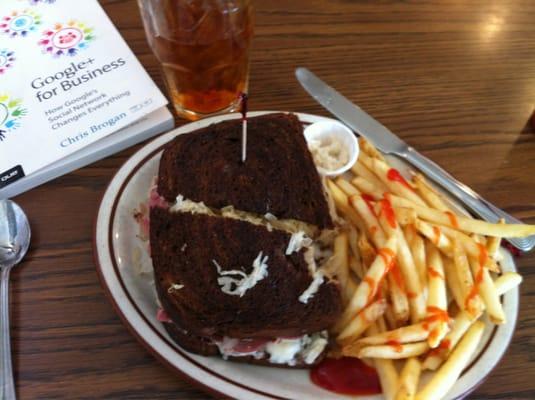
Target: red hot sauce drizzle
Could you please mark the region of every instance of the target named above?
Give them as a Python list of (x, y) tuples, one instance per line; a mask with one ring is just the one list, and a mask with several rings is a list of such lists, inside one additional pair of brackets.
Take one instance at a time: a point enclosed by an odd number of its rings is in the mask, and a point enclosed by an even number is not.
[(433, 228), (434, 235), (433, 239), (433, 243), (436, 245), (440, 242), (441, 234), (441, 232), (439, 228), (435, 226), (431, 227)]
[(310, 377), (313, 383), (322, 388), (335, 393), (351, 395), (370, 395), (382, 393), (379, 379), (375, 369), (367, 365), (359, 359), (350, 357), (345, 357), (338, 359), (326, 358), (318, 365), (313, 368), (310, 373)]
[(397, 226), (396, 217), (393, 209), (391, 204), (389, 200), (385, 198), (380, 201), (380, 211), (383, 216), (384, 214), (384, 216), (391, 228), (395, 229)]
[(458, 229), (459, 227), (457, 217), (456, 215), (449, 211), (445, 211), (445, 213), (448, 217), (450, 221), (450, 225), (454, 228)]
[(471, 303), (476, 296), (478, 295), (480, 286), (483, 281), (484, 267), (487, 261), (488, 255), (487, 249), (481, 243), (477, 243), (479, 250), (479, 267), (476, 275), (474, 280), (474, 284), (471, 289), (465, 301), (465, 306), (469, 311), (473, 312), (471, 305)]
[(444, 280), (445, 279), (443, 275), (438, 271), (431, 266), (428, 266), (428, 274), (430, 277), (437, 278)]
[(414, 191), (412, 187), (399, 172), (397, 169), (391, 168), (390, 168), (387, 173), (387, 178), (391, 181), (397, 182), (401, 184), (412, 191)]
[(396, 254), (390, 249), (388, 248), (380, 248), (378, 251), (378, 255), (382, 258), (386, 267), (386, 273), (390, 270), (395, 259)]
[(403, 292), (405, 292), (405, 283), (399, 267), (396, 261), (394, 261), (390, 270), (390, 272), (396, 284), (400, 289)]
[(363, 282), (367, 283), (369, 287), (369, 291), (367, 300), (367, 304), (370, 304), (372, 301), (376, 293), (377, 287), (376, 289), (376, 284), (375, 280), (371, 277), (367, 276), (365, 276)]
[(372, 214), (373, 215), (377, 217), (377, 215), (373, 206), (373, 202), (376, 200), (371, 195), (367, 194), (362, 194), (361, 196), (367, 205), (369, 209)]
[(449, 339), (443, 339), (440, 343), (436, 348), (430, 350), (429, 353), (430, 356), (438, 356), (449, 351), (452, 346), (451, 345), (451, 340)]
[(400, 341), (395, 339), (391, 339), (386, 342), (386, 345), (391, 346), (395, 352), (400, 353), (403, 351), (403, 347)]

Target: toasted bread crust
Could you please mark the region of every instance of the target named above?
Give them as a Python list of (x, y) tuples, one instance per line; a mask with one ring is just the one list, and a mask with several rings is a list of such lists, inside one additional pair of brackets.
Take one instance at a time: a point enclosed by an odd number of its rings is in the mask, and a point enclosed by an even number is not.
[(334, 227), (322, 184), (303, 136), (303, 128), (297, 117), (292, 114), (275, 113), (248, 119), (247, 159), (245, 163), (241, 162), (241, 139), (242, 125), (240, 119), (224, 121), (190, 133), (177, 136), (164, 150), (160, 164), (158, 179), (158, 192), (169, 201), (173, 201), (180, 194), (189, 199), (203, 202), (210, 207), (217, 208), (232, 205), (237, 209), (262, 215), (270, 213), (281, 219), (295, 219), (317, 226), (322, 229)]
[[(305, 304), (298, 300), (301, 293), (310, 285), (312, 279), (302, 251), (286, 256), (285, 251), (291, 235), (279, 230), (268, 231), (265, 227), (238, 220), (199, 214), (172, 212), (159, 208), (152, 208), (150, 212), (150, 242), (157, 292), (163, 307), (174, 322), (199, 336), (226, 336), (236, 338), (292, 337), (323, 330), (331, 326), (339, 315), (342, 307), (339, 289), (336, 284), (326, 281), (319, 288), (318, 292)], [(213, 259), (225, 270), (242, 268), (245, 273), (251, 273), (253, 261), (261, 251), (267, 256), (268, 276), (261, 280), (241, 297), (224, 293), (217, 281), (219, 277)], [(172, 284), (185, 285), (179, 290), (168, 290)]]

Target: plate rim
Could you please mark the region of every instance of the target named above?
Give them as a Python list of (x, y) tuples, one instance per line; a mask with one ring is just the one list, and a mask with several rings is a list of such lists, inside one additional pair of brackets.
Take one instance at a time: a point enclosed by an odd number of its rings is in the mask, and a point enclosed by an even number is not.
[[(134, 176), (145, 163), (158, 154), (167, 143), (178, 135), (189, 132), (212, 123), (230, 119), (236, 119), (242, 116), (237, 113), (216, 116), (185, 124), (161, 135), (145, 144), (128, 158), (113, 175), (101, 196), (93, 227), (93, 257), (100, 283), (114, 310), (128, 330), (156, 359), (179, 376), (192, 384), (213, 395), (227, 397), (231, 395), (244, 398), (240, 395), (257, 396), (255, 398), (284, 400), (288, 399), (247, 386), (221, 375), (207, 367), (190, 358), (185, 350), (177, 348), (157, 330), (153, 326), (131, 296), (129, 291), (120, 275), (117, 264), (114, 260), (115, 255), (113, 243), (112, 232), (118, 204), (125, 188)], [(193, 365), (195, 369), (204, 371), (219, 380), (224, 386), (213, 387), (206, 384), (200, 379), (183, 370), (157, 349), (139, 330), (127, 316), (124, 307), (120, 305), (107, 280), (101, 262), (101, 255), (99, 251), (99, 233), (100, 224), (104, 224), (105, 238), (101, 239), (107, 243), (112, 268), (115, 273), (119, 286), (139, 318), (152, 329), (157, 336), (176, 353), (187, 362)], [(463, 398), (479, 387), (487, 378), (500, 362), (508, 350), (517, 325), (519, 305), (518, 289), (516, 289), (517, 305), (510, 335), (502, 353), (488, 372), (479, 380), (471, 384), (469, 388), (455, 398)], [(293, 113), (305, 124), (323, 120), (336, 120), (332, 118), (312, 114), (286, 111), (257, 111), (248, 113), (251, 117), (271, 113)], [(478, 362), (480, 357), (486, 352), (496, 333), (497, 327), (495, 326), (485, 347), (478, 356), (465, 370)], [(107, 216), (104, 221), (100, 221), (103, 214)], [(221, 391), (230, 388), (235, 390), (225, 392)], [(516, 271), (516, 264), (513, 259), (513, 266)]]

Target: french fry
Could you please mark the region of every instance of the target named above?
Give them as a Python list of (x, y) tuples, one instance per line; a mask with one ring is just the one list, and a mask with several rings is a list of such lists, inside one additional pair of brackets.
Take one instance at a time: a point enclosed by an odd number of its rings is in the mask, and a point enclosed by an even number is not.
[(387, 276), (389, 288), (389, 294), (391, 301), (392, 310), (396, 319), (397, 323), (405, 323), (409, 318), (409, 305), (404, 283), (403, 279), (398, 269), (399, 268), (395, 260)]
[(375, 158), (365, 157), (361, 157), (362, 163), (376, 175), (391, 192), (414, 203), (424, 207), (426, 207), (426, 203), (422, 200), (414, 190), (414, 189), (401, 175), (396, 169), (392, 168), (383, 161)]
[[(434, 208), (445, 213), (453, 213), (453, 209), (447, 205), (443, 198), (427, 181), (422, 174), (416, 174), (413, 178), (413, 182), (414, 182), (419, 192), (427, 203), (433, 208)], [(483, 243), (486, 238), (479, 235), (475, 235), (473, 239), (477, 242)]]
[[(360, 161), (358, 161), (352, 166), (351, 170), (357, 177), (362, 179), (362, 182), (367, 182), (366, 187), (372, 191), (378, 191), (381, 195), (388, 190), (386, 186)], [(368, 193), (368, 191), (363, 189), (358, 188), (365, 193)]]
[[(428, 241), (426, 245), (426, 250), (428, 266), (428, 297), (427, 304), (428, 318), (440, 317), (445, 314), (447, 317), (447, 301), (445, 275), (442, 258), (437, 248)], [(430, 347), (433, 348), (437, 347), (449, 330), (448, 319), (441, 318), (430, 332), (427, 340)]]
[(415, 266), (419, 276), (421, 282), (423, 287), (427, 286), (427, 266), (425, 248), (424, 240), (418, 235), (415, 235), (410, 245), (411, 252), (413, 256)]
[(345, 304), (349, 300), (348, 295), (349, 294), (345, 289), (348, 284), (349, 275), (348, 252), (348, 236), (345, 232), (341, 232), (334, 240), (334, 249), (333, 262), (335, 266), (335, 274), (339, 282), (341, 287), (343, 288), (342, 293)]
[[(388, 302), (384, 315), (384, 319), (386, 323), (386, 330), (390, 330), (397, 329), (399, 325), (396, 317), (394, 313), (392, 305)], [(386, 283), (387, 283), (385, 280), (383, 287), (384, 288), (388, 288), (387, 287)], [(387, 289), (383, 292), (388, 293)]]
[(387, 187), (378, 186), (370, 181), (358, 175), (357, 177), (351, 180), (351, 182), (358, 190), (371, 196), (376, 199), (382, 198), (384, 193), (388, 191)]
[(436, 324), (436, 326), (432, 328), (427, 339), (428, 346), (432, 349), (437, 348), (440, 344), (442, 340), (450, 330), (448, 322), (444, 321), (441, 321)]
[(396, 219), (400, 224), (404, 226), (409, 224), (413, 224), (416, 222), (417, 218), (417, 214), (412, 209), (404, 207), (396, 207), (394, 208), (393, 208), (395, 213)]
[[(379, 201), (379, 208), (376, 213), (379, 217), (379, 221), (384, 231), (390, 236), (397, 236), (398, 242), (397, 264), (399, 267), (400, 276), (397, 280), (403, 283), (404, 293), (407, 298), (410, 305), (409, 309), (411, 317), (411, 322), (416, 323), (425, 317), (425, 300), (422, 289), (422, 284), (419, 276), (417, 272), (414, 268), (414, 262), (412, 254), (406, 241), (405, 237), (396, 220), (392, 218), (392, 212), (390, 202), (386, 199)], [(394, 270), (391, 272), (395, 273), (398, 271)]]
[(470, 327), (474, 321), (472, 316), (467, 311), (460, 311), (453, 320), (452, 324), (452, 328), (448, 334), (444, 338), (438, 347), (429, 352), (422, 365), (424, 369), (435, 370), (440, 366)]
[(477, 346), (481, 339), (484, 329), (484, 322), (476, 321), (456, 347), (448, 359), (424, 387), (416, 396), (416, 400), (433, 400), (443, 398), (455, 383), (463, 370), (476, 350)]
[(453, 245), (451, 240), (443, 233), (441, 228), (435, 225), (432, 225), (422, 220), (416, 219), (414, 225), (418, 231), (425, 237), (431, 241), (436, 247), (449, 257), (452, 257), (453, 253)]
[(359, 140), (359, 146), (368, 156), (376, 158), (380, 160), (385, 161), (385, 159), (382, 154), (369, 141), (362, 137), (360, 137)]
[(442, 258), (443, 266), (445, 273), (446, 283), (449, 290), (456, 304), (459, 309), (464, 309), (464, 299), (463, 295), (461, 291), (460, 285), (453, 260), (448, 258)]
[(331, 180), (327, 180), (327, 185), (335, 203), (337, 209), (349, 219), (349, 221), (359, 229), (359, 231), (364, 232), (365, 228), (363, 222), (354, 209), (350, 206), (348, 202), (348, 198), (342, 190)]
[(486, 244), (487, 240), (485, 236), (483, 236), (475, 234), (471, 234), (470, 237), (477, 243), (482, 244), (486, 246)]
[(369, 240), (365, 235), (361, 234), (357, 240), (357, 244), (361, 255), (363, 267), (364, 271), (366, 271), (370, 267), (374, 260), (377, 255), (375, 249), (372, 245)]
[[(486, 244), (489, 257), (496, 261), (501, 261), (501, 255), (499, 251), (500, 246), (502, 238), (500, 237), (492, 236), (494, 237), (489, 237)], [(505, 224), (505, 220), (503, 218), (499, 220), (500, 225), (501, 224)]]
[[(535, 233), (535, 226), (520, 224), (516, 225), (494, 224), (459, 215), (436, 189), (420, 174), (416, 174), (411, 182), (406, 182), (399, 174), (369, 142), (361, 141), (361, 156), (352, 168), (353, 178), (328, 180), (328, 187), (337, 209), (348, 221), (334, 242), (334, 255), (325, 269), (339, 279), (345, 306), (342, 314), (332, 330), (337, 336), (337, 355), (363, 358), (376, 366), (385, 399), (437, 399), (445, 394), (458, 377), (481, 337), (482, 323), (478, 320), (485, 310), (491, 322), (504, 323), (506, 318), (499, 296), (520, 284), (522, 278), (516, 273), (503, 273), (493, 280), (492, 272), (500, 273), (500, 238), (523, 236)], [(435, 376), (416, 394), (422, 369), (436, 370)], [(406, 359), (399, 377), (393, 359)]]
[[(351, 299), (354, 294), (358, 286), (358, 284), (354, 277), (351, 275), (349, 275), (347, 280), (346, 285), (343, 289), (344, 297), (346, 299)], [(343, 300), (346, 302), (349, 300)]]
[(357, 314), (368, 304), (373, 300), (382, 281), (389, 269), (396, 256), (397, 242), (397, 237), (394, 236), (389, 238), (384, 248), (380, 248), (376, 257), (366, 274), (363, 280), (359, 285), (353, 296), (333, 330), (339, 332), (346, 327), (353, 317)]
[(362, 310), (342, 331), (337, 337), (337, 342), (343, 346), (351, 343), (358, 339), (366, 330), (374, 322), (385, 312), (387, 305), (385, 299), (379, 299)]
[(385, 400), (393, 400), (395, 394), (399, 379), (397, 371), (392, 360), (382, 359), (374, 359), (374, 364), (380, 381), (381, 387)]
[(407, 224), (403, 229), (404, 235), (408, 244), (409, 244), (409, 247), (414, 239), (414, 238), (417, 234), (417, 231), (414, 225), (415, 224)]
[[(378, 375), (385, 400), (393, 400), (398, 387), (399, 377), (396, 369), (392, 360), (384, 359), (375, 359), (374, 364)], [(367, 333), (372, 334), (378, 333), (384, 324), (383, 318), (379, 318), (377, 323), (371, 325), (367, 332)]]
[[(346, 194), (350, 195), (349, 202), (357, 211), (366, 226), (371, 239), (377, 248), (385, 247), (386, 241), (386, 237), (380, 225), (377, 217), (373, 209), (354, 187), (348, 182), (338, 177), (336, 183)], [(392, 310), (397, 321), (406, 321), (409, 316), (409, 309), (408, 300), (404, 291), (404, 287), (400, 284), (399, 280), (394, 279), (399, 275), (388, 274), (387, 278), (390, 289), (389, 293), (391, 298)]]
[(386, 242), (386, 237), (375, 215), (371, 211), (366, 202), (360, 195), (354, 195), (350, 197), (350, 204), (352, 205), (364, 222), (365, 227), (370, 239), (376, 247), (380, 247)]
[(362, 261), (360, 257), (356, 257), (352, 255), (349, 258), (349, 267), (352, 272), (360, 279), (361, 281), (365, 274), (363, 264), (362, 266)]
[(383, 332), (370, 336), (368, 336), (358, 340), (354, 345), (363, 347), (371, 345), (380, 345), (387, 344), (390, 342), (394, 342), (398, 344), (404, 344), (418, 342), (426, 340), (428, 338), (430, 330), (427, 322), (421, 322), (416, 324), (401, 327), (394, 330)]
[(463, 300), (463, 304), (462, 309), (466, 309), (475, 318), (483, 308), (483, 304), (477, 290), (477, 286), (475, 284), (466, 254), (458, 240), (454, 240), (454, 263), (459, 285)]
[(349, 198), (354, 195), (361, 195), (361, 192), (347, 180), (341, 177), (340, 177), (335, 180), (336, 185), (349, 197), (347, 198)]
[(505, 272), (494, 281), (495, 288), (499, 296), (504, 294), (510, 290), (516, 287), (521, 283), (523, 279), (521, 275), (515, 272)]
[(349, 247), (353, 256), (360, 259), (360, 253), (358, 247), (357, 242), (359, 235), (357, 230), (355, 226), (349, 223), (347, 233), (348, 231), (348, 239)]
[(351, 183), (339, 177), (336, 181), (336, 185), (345, 192), (345, 194), (349, 196), (349, 202), (357, 212), (360, 217), (364, 222), (367, 232), (375, 246), (380, 247), (385, 243), (386, 239), (384, 233), (380, 227), (376, 217), (373, 212), (370, 206), (355, 187)]
[(418, 173), (413, 176), (413, 181), (419, 194), (429, 206), (443, 212), (452, 211), (446, 204), (442, 197), (427, 181), (422, 174)]
[(505, 225), (492, 223), (480, 220), (475, 220), (467, 217), (457, 216), (450, 212), (443, 212), (423, 206), (399, 196), (391, 195), (390, 199), (394, 207), (409, 207), (413, 208), (419, 217), (430, 222), (461, 230), (465, 232), (489, 236), (496, 236), (509, 238), (512, 237), (523, 237), (535, 234), (535, 225), (519, 224), (509, 224)]
[(502, 324), (506, 322), (505, 314), (502, 307), (499, 296), (497, 292), (493, 281), (487, 268), (480, 264), (478, 260), (471, 258), (469, 260), (472, 273), (475, 278), (475, 282), (477, 286), (478, 292), (485, 305), (488, 314), (491, 321), (496, 324)]
[(342, 352), (346, 356), (355, 356), (359, 358), (363, 358), (368, 357), (373, 358), (396, 359), (401, 359), (419, 356), (430, 350), (427, 342), (419, 342), (417, 343), (412, 343), (404, 344), (367, 346), (362, 348), (356, 348), (352, 345), (343, 348)]
[(399, 386), (398, 390), (396, 394), (395, 400), (413, 400), (416, 394), (419, 380), (422, 368), (421, 367), (421, 363), (417, 358), (413, 357), (408, 359), (401, 371), (399, 382)]
[(428, 296), (427, 307), (435, 307), (442, 310), (447, 310), (448, 305), (446, 291), (445, 273), (442, 258), (436, 247), (435, 248), (429, 241), (426, 245), (428, 281)]
[(407, 288), (407, 295), (409, 300), (411, 317), (412, 324), (424, 319), (426, 309), (425, 294), (421, 280), (417, 270), (414, 267), (414, 260), (412, 254), (402, 231), (398, 229), (397, 233), (399, 245), (398, 246), (398, 262), (403, 275), (405, 279), (405, 283)]
[(362, 262), (361, 254), (358, 243), (359, 237), (357, 230), (353, 225), (349, 225), (348, 236), (348, 241), (351, 252), (349, 259), (349, 267), (356, 275), (360, 279), (362, 279), (364, 275), (364, 268)]
[(488, 257), (488, 253), (486, 247), (482, 245), (477, 243), (473, 238), (467, 235), (452, 228), (444, 226), (439, 226), (430, 224), (433, 230), (438, 229), (446, 235), (452, 240), (456, 239), (462, 244), (468, 256), (478, 259), (483, 257), (485, 260), (485, 266), (490, 270), (494, 272), (499, 272), (500, 268), (492, 258)]

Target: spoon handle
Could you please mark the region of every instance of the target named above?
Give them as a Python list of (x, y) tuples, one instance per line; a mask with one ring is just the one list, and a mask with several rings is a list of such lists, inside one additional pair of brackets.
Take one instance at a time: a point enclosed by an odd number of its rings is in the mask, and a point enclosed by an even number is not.
[(2, 390), (0, 398), (8, 400), (16, 400), (12, 368), (10, 340), (9, 313), (9, 275), (10, 269), (7, 265), (1, 268), (0, 293), (0, 338), (1, 342), (0, 347), (0, 389)]

